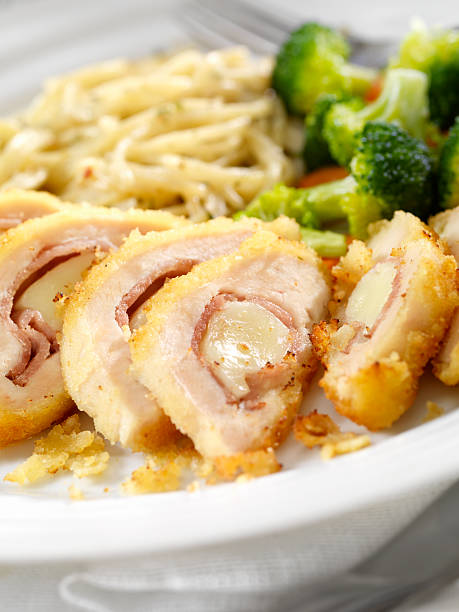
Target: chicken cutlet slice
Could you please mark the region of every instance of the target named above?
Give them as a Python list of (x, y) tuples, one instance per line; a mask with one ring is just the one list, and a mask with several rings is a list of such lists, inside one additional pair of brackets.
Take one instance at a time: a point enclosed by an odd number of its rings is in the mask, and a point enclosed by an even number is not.
[(64, 388), (59, 359), (59, 347), (57, 337), (62, 323), (56, 311), (56, 294), (68, 293), (95, 257), (119, 246), (127, 235), (137, 227), (143, 232), (183, 226), (188, 223), (183, 219), (161, 212), (107, 210), (93, 207), (70, 206), (63, 211), (27, 221), (10, 230), (0, 237), (0, 336), (2, 340), (0, 348), (0, 445), (23, 439), (40, 431), (65, 414), (71, 405), (71, 401)]
[(456, 285), (456, 264), (454, 258), (446, 254), (436, 236), (418, 219), (408, 213), (398, 211), (392, 220), (375, 224), (368, 245), (357, 241), (351, 244), (348, 252), (332, 272), (337, 282), (331, 309), (335, 318), (329, 323), (323, 322), (314, 328), (312, 340), (326, 370), (320, 384), (339, 412), (356, 422), (373, 430), (388, 427), (408, 409), (414, 400), (419, 379), (428, 360), (437, 352), (440, 341), (449, 325), (458, 301)]
[[(459, 384), (459, 307), (455, 312), (449, 329), (444, 338), (439, 352), (434, 360), (434, 365), (433, 369), (434, 373), (444, 384), (452, 386)], [(454, 209), (450, 210), (441, 213), (430, 219), (430, 225), (439, 235), (441, 239), (445, 241), (459, 266), (459, 206)]]
[(0, 233), (9, 229), (31, 218), (40, 217), (60, 211), (64, 209), (66, 205), (56, 197), (46, 192), (12, 189), (0, 193)]
[(185, 276), (171, 280), (148, 303), (146, 310), (147, 322), (135, 331), (130, 341), (134, 372), (178, 428), (192, 439), (198, 451), (205, 456), (228, 455), (277, 445), (283, 440), (301, 401), (304, 386), (314, 370), (315, 360), (309, 337), (311, 326), (325, 316), (329, 294), (329, 285), (320, 260), (314, 252), (301, 244), (286, 241), (270, 232), (261, 231), (244, 241), (236, 252), (198, 265)]
[(113, 443), (118, 442), (134, 450), (151, 450), (166, 443), (178, 433), (146, 388), (130, 369), (131, 357), (128, 341), (132, 331), (144, 321), (145, 317), (142, 305), (169, 279), (186, 273), (196, 264), (234, 251), (247, 238), (261, 228), (269, 225), (283, 235), (298, 239), (299, 231), (297, 224), (285, 218), (270, 225), (255, 219), (247, 219), (237, 222), (224, 218), (159, 234), (131, 235), (120, 249), (91, 270), (84, 281), (77, 286), (66, 307), (61, 346), (62, 368), (67, 388), (79, 408), (93, 417), (97, 430)]

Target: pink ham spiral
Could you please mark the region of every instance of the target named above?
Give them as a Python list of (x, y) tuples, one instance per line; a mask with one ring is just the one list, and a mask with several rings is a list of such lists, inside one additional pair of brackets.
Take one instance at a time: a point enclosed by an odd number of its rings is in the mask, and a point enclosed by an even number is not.
[(50, 328), (44, 321), (40, 312), (32, 309), (21, 309), (16, 305), (17, 297), (55, 265), (83, 252), (94, 251), (101, 253), (117, 248), (133, 229), (138, 228), (143, 232), (187, 225), (186, 221), (166, 213), (141, 211), (124, 212), (116, 210), (108, 210), (85, 206), (68, 206), (62, 211), (39, 218), (29, 220), (10, 230), (0, 238), (0, 336), (2, 340), (0, 351), (0, 445), (22, 439), (40, 431), (65, 414), (72, 404), (64, 388), (60, 366), (58, 345), (56, 338), (58, 330)]

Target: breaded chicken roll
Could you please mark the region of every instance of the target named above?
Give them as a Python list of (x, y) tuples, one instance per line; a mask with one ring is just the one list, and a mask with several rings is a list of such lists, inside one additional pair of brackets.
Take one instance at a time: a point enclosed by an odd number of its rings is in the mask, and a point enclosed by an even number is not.
[[(456, 311), (448, 331), (443, 341), (439, 352), (434, 361), (434, 374), (444, 383), (451, 386), (459, 384), (459, 308)], [(459, 206), (454, 209), (440, 213), (430, 220), (430, 224), (434, 229), (446, 243), (459, 264)]]
[(60, 367), (57, 336), (62, 324), (55, 303), (62, 294), (68, 293), (97, 255), (119, 246), (123, 240), (133, 229), (138, 228), (142, 231), (162, 230), (187, 224), (185, 220), (160, 212), (106, 210), (93, 207), (72, 207), (68, 210), (27, 221), (5, 233), (0, 239), (0, 402), (0, 445), (22, 439), (40, 431), (55, 420), (63, 416), (71, 404), (63, 385)]
[(357, 241), (351, 244), (348, 253), (333, 270), (336, 281), (334, 300), (331, 309), (335, 318), (329, 323), (322, 323), (313, 330), (313, 342), (326, 370), (320, 383), (338, 411), (352, 420), (373, 430), (388, 427), (408, 409), (414, 400), (419, 379), (428, 360), (437, 352), (440, 341), (449, 325), (458, 301), (456, 286), (456, 264), (453, 257), (445, 254), (443, 247), (429, 229), (413, 215), (398, 211), (391, 222), (385, 221), (374, 225), (368, 245)]
[(40, 217), (60, 211), (67, 206), (56, 197), (46, 192), (19, 190), (21, 189), (11, 189), (0, 193), (0, 232), (7, 230), (31, 218)]
[[(112, 442), (118, 442), (134, 450), (150, 450), (165, 443), (177, 433), (169, 418), (165, 415), (144, 385), (140, 383), (130, 368), (131, 358), (128, 342), (131, 332), (144, 321), (143, 303), (155, 293), (167, 279), (187, 273), (196, 264), (234, 251), (247, 238), (265, 225), (256, 219), (248, 219), (238, 222), (223, 218), (185, 228), (157, 234), (131, 235), (120, 250), (92, 269), (83, 283), (79, 284), (66, 307), (61, 348), (62, 366), (66, 385), (79, 408), (94, 418), (96, 429)], [(291, 238), (299, 238), (299, 229), (295, 222), (284, 217), (270, 226)]]
[(329, 288), (319, 259), (313, 251), (299, 243), (288, 242), (270, 232), (261, 231), (245, 241), (235, 253), (198, 265), (188, 274), (167, 283), (146, 306), (147, 322), (134, 333), (130, 341), (134, 372), (179, 429), (190, 437), (201, 454), (211, 457), (276, 446), (282, 441), (300, 404), (304, 385), (313, 372), (315, 361), (308, 333), (314, 323), (324, 317), (329, 297)]

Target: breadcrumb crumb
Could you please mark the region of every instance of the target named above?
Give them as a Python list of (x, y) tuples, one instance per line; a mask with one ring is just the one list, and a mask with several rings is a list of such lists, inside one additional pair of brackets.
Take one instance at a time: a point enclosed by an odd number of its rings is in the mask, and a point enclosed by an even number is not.
[(146, 464), (140, 467), (132, 473), (130, 479), (122, 483), (122, 489), (125, 494), (134, 495), (149, 493), (160, 493), (178, 490), (181, 488), (181, 478), (183, 467), (172, 461), (170, 463), (158, 468), (151, 459), (147, 459)]
[(207, 474), (206, 479), (207, 484), (216, 484), (222, 481), (231, 481), (244, 482), (250, 479), (260, 477), (280, 471), (283, 466), (278, 462), (272, 447), (265, 450), (243, 452), (233, 455), (216, 457), (210, 465), (211, 469), (206, 465)]
[(122, 489), (125, 494), (132, 495), (150, 493), (158, 493), (178, 490), (183, 488), (184, 475), (191, 474), (195, 478), (185, 489), (190, 492), (198, 491), (203, 481), (210, 486), (229, 481), (243, 482), (279, 471), (282, 466), (277, 460), (273, 449), (262, 450), (237, 454), (232, 456), (222, 456), (211, 460), (205, 459), (197, 452), (189, 439), (185, 438), (178, 445), (174, 444), (163, 449), (152, 455), (147, 456), (145, 464), (133, 472), (130, 478), (122, 483)]
[(78, 501), (83, 500), (85, 499), (84, 495), (82, 491), (79, 487), (74, 484), (73, 484), (68, 487), (69, 496), (71, 500)]
[(428, 422), (433, 420), (443, 415), (445, 412), (444, 408), (443, 408), (436, 403), (431, 401), (427, 401), (426, 406), (427, 412), (423, 419), (423, 422)]
[(194, 492), (200, 489), (201, 488), (201, 484), (199, 480), (193, 480), (187, 487), (187, 491), (190, 492)]
[(295, 438), (311, 449), (318, 445), (322, 447), (321, 454), (322, 460), (328, 460), (338, 455), (354, 452), (370, 445), (371, 441), (368, 435), (364, 434), (358, 434), (351, 432), (342, 432), (336, 423), (327, 415), (315, 411), (305, 416), (297, 416), (293, 429)]
[(355, 452), (364, 448), (370, 445), (371, 441), (368, 435), (362, 434), (357, 434), (350, 432), (344, 432), (340, 434), (341, 438), (323, 445), (321, 452), (321, 458), (326, 461), (331, 459), (337, 455)]
[(132, 495), (167, 492), (182, 489), (182, 475), (187, 470), (193, 471), (197, 470), (202, 461), (201, 456), (197, 453), (191, 440), (184, 436), (175, 442), (165, 446), (154, 453), (147, 455), (145, 464), (133, 472), (130, 478), (122, 483), (122, 489), (125, 494)]
[(74, 414), (59, 424), (53, 427), (45, 437), (39, 439), (35, 442), (33, 454), (14, 470), (6, 475), (4, 480), (23, 485), (32, 484), (62, 470), (70, 470), (79, 478), (99, 474), (106, 469), (109, 459), (109, 455), (105, 450), (105, 443), (102, 437), (94, 432), (86, 430), (80, 431), (80, 423), (78, 414)]

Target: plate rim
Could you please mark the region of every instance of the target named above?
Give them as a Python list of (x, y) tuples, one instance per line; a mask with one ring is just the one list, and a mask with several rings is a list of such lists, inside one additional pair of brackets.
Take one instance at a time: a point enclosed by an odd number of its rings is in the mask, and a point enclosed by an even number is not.
[[(14, 494), (3, 495), (0, 513), (0, 563), (95, 561), (115, 557), (119, 559), (130, 556), (195, 549), (268, 534), (281, 533), (308, 526), (371, 505), (408, 495), (420, 489), (448, 484), (459, 476), (459, 453), (456, 442), (459, 437), (459, 412), (452, 412), (433, 421), (399, 434), (383, 443), (308, 469), (298, 467), (246, 483), (229, 483), (192, 492), (182, 491), (144, 496), (79, 501), (38, 498)], [(448, 430), (448, 439), (444, 441), (444, 430)], [(311, 498), (306, 494), (308, 490), (315, 492)], [(260, 512), (260, 508), (269, 508), (270, 512)], [(401, 462), (405, 469), (400, 471)]]

